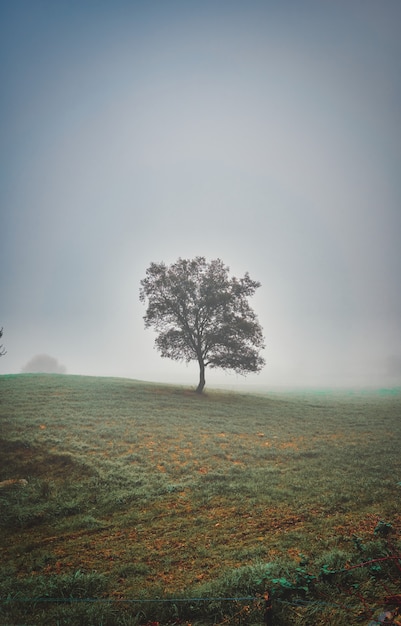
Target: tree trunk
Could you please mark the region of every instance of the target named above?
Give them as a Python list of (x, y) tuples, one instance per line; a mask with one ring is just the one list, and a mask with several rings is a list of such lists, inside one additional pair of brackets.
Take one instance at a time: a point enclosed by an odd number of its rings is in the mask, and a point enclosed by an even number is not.
[(200, 394), (202, 393), (205, 386), (205, 366), (203, 360), (199, 360), (200, 374), (199, 382), (198, 386), (196, 390), (196, 393)]

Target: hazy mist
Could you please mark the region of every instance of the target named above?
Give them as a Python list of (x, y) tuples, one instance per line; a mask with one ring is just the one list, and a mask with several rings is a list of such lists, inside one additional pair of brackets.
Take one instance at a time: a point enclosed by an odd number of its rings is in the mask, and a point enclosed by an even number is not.
[(179, 257), (221, 258), (238, 277), (246, 272), (263, 284), (252, 303), (265, 332), (267, 365), (261, 374), (245, 379), (216, 370), (207, 374), (207, 383), (275, 385), (401, 385), (401, 219), (400, 202), (401, 126), (401, 41), (399, 35), (401, 4), (398, 0), (309, 1), (189, 2), (180, 1), (143, 3), (120, 0), (92, 2), (20, 0), (1, 4), (1, 175), (1, 296), (0, 325), (7, 354), (0, 359), (0, 373), (20, 372), (33, 355), (55, 354), (71, 374), (125, 376), (140, 379), (197, 384), (197, 367), (163, 360), (153, 348), (154, 335), (142, 325), (145, 309), (138, 299), (139, 283), (151, 261), (173, 262)]

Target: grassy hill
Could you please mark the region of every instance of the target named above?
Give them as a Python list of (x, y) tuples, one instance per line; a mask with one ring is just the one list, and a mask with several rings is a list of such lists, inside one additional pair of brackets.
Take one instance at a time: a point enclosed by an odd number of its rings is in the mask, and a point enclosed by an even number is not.
[(201, 396), (186, 388), (121, 379), (29, 374), (0, 376), (0, 481), (23, 478), (28, 484), (0, 485), (1, 527), (0, 622), (6, 624), (130, 624), (162, 622), (189, 623), (260, 623), (263, 614), (260, 596), (266, 588), (272, 590), (275, 625), (332, 624), (337, 626), (367, 622), (391, 594), (400, 593), (401, 545), (401, 485), (401, 393), (396, 390), (346, 394), (323, 392), (255, 394), (213, 391)]

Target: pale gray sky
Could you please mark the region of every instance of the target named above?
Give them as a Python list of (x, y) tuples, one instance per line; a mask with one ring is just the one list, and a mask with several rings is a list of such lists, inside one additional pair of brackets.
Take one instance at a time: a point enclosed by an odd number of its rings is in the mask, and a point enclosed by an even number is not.
[(0, 359), (0, 374), (18, 372), (36, 355), (49, 354), (71, 373), (120, 376), (180, 383), (197, 382), (197, 368), (162, 359), (153, 348), (154, 335), (143, 327), (144, 308), (138, 300), (139, 283), (150, 262), (202, 255), (210, 259), (220, 257), (238, 276), (247, 272), (263, 284), (253, 302), (266, 336), (266, 367), (259, 376), (240, 377), (210, 371), (206, 383), (286, 385), (401, 384), (401, 210), (400, 206), (401, 124), (401, 3), (397, 0), (337, 0), (223, 1), (26, 0), (2, 1), (1, 7), (1, 162), (0, 185), (2, 243), (0, 253), (2, 271), (0, 321), (8, 354)]

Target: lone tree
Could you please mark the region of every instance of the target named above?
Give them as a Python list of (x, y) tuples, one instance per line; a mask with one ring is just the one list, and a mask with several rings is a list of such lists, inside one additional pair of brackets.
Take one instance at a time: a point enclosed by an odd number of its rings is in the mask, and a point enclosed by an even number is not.
[(148, 307), (144, 319), (146, 328), (153, 327), (159, 334), (154, 343), (162, 356), (175, 360), (188, 362), (194, 360), (198, 362), (200, 371), (199, 383), (196, 391), (201, 394), (205, 385), (205, 370), (207, 366), (229, 370), (242, 374), (260, 371), (266, 362), (258, 353), (265, 346), (261, 327), (254, 312), (249, 305), (248, 300), (261, 284), (251, 280), (247, 272), (242, 279), (229, 278), (229, 270), (219, 258), (207, 263), (204, 257), (197, 257), (191, 260), (179, 258), (174, 264), (167, 266), (163, 263), (152, 263), (146, 272), (146, 278), (141, 281), (140, 298), (142, 302), (148, 301)]
[[(2, 356), (6, 354), (6, 350), (4, 349), (3, 345), (0, 345), (0, 356)], [(0, 331), (0, 339), (3, 335), (3, 328), (1, 328)]]

